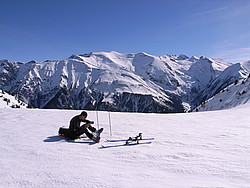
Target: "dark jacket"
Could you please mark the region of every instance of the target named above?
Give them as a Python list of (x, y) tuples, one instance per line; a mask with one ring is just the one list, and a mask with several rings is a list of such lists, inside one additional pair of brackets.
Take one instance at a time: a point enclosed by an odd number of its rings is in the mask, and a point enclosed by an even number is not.
[(81, 130), (81, 125), (80, 127), (81, 122), (85, 122), (87, 124), (91, 122), (88, 120), (80, 120), (79, 117), (81, 115), (78, 115), (76, 116), (71, 119), (69, 129), (74, 132), (76, 132)]

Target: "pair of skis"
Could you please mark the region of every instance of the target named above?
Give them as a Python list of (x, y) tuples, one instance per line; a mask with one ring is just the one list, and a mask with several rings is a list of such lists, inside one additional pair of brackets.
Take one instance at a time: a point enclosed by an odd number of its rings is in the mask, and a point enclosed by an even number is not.
[[(112, 140), (107, 140), (105, 141), (110, 143), (114, 142), (112, 143), (120, 142), (124, 142), (124, 144), (112, 145), (102, 145), (101, 149), (102, 148), (111, 148), (115, 147), (128, 146), (132, 146), (140, 144), (151, 144), (152, 142), (148, 140), (154, 140), (154, 138), (142, 138), (142, 133), (138, 133), (140, 134), (134, 137), (129, 137), (128, 139)], [(145, 141), (149, 141), (147, 142), (146, 143)], [(142, 141), (143, 141), (145, 142), (141, 142)]]

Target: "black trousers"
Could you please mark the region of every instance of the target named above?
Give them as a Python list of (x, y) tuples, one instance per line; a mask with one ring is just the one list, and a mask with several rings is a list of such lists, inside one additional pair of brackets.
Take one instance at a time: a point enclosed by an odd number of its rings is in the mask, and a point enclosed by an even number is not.
[(94, 132), (97, 130), (95, 128), (90, 125), (88, 128), (85, 128), (84, 125), (80, 127), (82, 128), (76, 132), (75, 131), (76, 137), (78, 137), (83, 134), (86, 134), (88, 138), (92, 139), (93, 138), (93, 134), (88, 131), (91, 130), (89, 131)]

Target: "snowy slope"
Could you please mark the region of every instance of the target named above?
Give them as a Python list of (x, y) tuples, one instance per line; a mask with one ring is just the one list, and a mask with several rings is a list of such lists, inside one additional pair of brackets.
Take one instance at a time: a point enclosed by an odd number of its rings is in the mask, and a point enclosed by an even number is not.
[(227, 109), (235, 107), (250, 102), (250, 75), (249, 73), (249, 77), (245, 79), (241, 79), (239, 82), (238, 80), (233, 84), (227, 87), (222, 90), (217, 94), (197, 107), (194, 111), (207, 111), (216, 110)]
[(2, 90), (0, 90), (0, 108), (27, 108), (28, 105), (23, 102), (19, 100), (15, 97)]
[[(201, 101), (203, 101), (202, 102), (212, 97), (217, 93), (224, 89), (226, 87), (232, 84), (236, 81), (248, 77), (248, 76), (250, 72), (243, 67), (242, 64), (238, 63), (237, 64), (233, 64), (233, 65), (227, 68), (217, 77), (213, 80), (207, 85), (206, 89), (204, 89), (201, 95), (194, 100)], [(195, 103), (198, 104), (200, 103)]]
[[(250, 134), (249, 115), (250, 111), (249, 107), (221, 111), (181, 114), (153, 114), (111, 113), (113, 137), (109, 136), (108, 112), (99, 112), (99, 123), (104, 129), (101, 144), (93, 144), (86, 138), (74, 141), (67, 141), (57, 136), (58, 126), (67, 126), (71, 117), (81, 112), (79, 111), (54, 110), (0, 109), (0, 187), (5, 188), (26, 187), (46, 188), (57, 187), (107, 187), (128, 188), (136, 187), (140, 188), (161, 187), (237, 187), (245, 188), (250, 187), (250, 146), (249, 142)], [(108, 139), (123, 139), (137, 134), (142, 131), (144, 137), (155, 137), (151, 144), (144, 145), (116, 147), (100, 149), (102, 144), (115, 146), (119, 143), (109, 143), (104, 141)], [(96, 121), (96, 112), (89, 112), (89, 119)]]

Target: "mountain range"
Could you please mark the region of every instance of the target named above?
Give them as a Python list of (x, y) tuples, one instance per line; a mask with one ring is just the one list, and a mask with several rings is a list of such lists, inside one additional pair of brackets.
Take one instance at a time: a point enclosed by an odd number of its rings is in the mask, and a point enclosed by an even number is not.
[(248, 78), (250, 73), (250, 61), (246, 62), (233, 64), (219, 59), (209, 58), (202, 56), (199, 58), (194, 56), (190, 57), (183, 55), (173, 55), (155, 56), (145, 53), (124, 54), (112, 51), (113, 52), (92, 52), (87, 54), (77, 55), (73, 55), (64, 60), (48, 60), (44, 62), (31, 61), (27, 63), (13, 62), (6, 60), (0, 60), (0, 89), (10, 92), (19, 99), (36, 108), (78, 109), (118, 111), (127, 112), (146, 112), (169, 113), (183, 112), (197, 110), (197, 107), (212, 98), (223, 90), (227, 91), (226, 87), (233, 87), (234, 83)]

